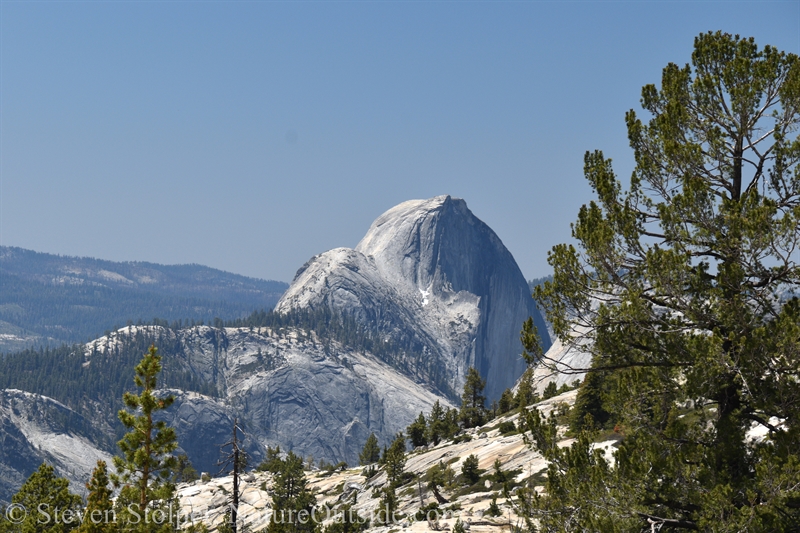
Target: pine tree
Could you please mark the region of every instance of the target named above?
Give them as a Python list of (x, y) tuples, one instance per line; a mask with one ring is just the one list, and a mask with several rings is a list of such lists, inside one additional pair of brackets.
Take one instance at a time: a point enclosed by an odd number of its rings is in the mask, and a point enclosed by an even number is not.
[[(4, 518), (14, 520), (7, 520), (4, 529), (22, 533), (66, 533), (80, 526), (81, 497), (68, 491), (69, 481), (64, 478), (56, 476), (54, 468), (44, 462), (23, 484), (16, 494), (12, 496), (12, 511), (6, 511)], [(16, 515), (7, 513), (18, 513), (24, 511), (18, 518), (25, 518), (19, 522)]]
[[(716, 32), (697, 36), (690, 64), (665, 66), (660, 85), (645, 85), (640, 103), (649, 117), (643, 122), (633, 110), (625, 116), (636, 165), (626, 191), (601, 151), (586, 152), (583, 170), (598, 199), (582, 207), (572, 231), (577, 245), (557, 245), (549, 255), (554, 279), (535, 290), (535, 299), (546, 311), (559, 339), (570, 343), (574, 323), (579, 325), (593, 359), (589, 371), (602, 373), (609, 391), (604, 405), (621, 429), (622, 440), (611, 463), (591, 445), (592, 433), (580, 432), (570, 448), (558, 448), (556, 419), (543, 420), (535, 410), (527, 416), (533, 442), (550, 462), (545, 496), (534, 499), (539, 526), (546, 531), (599, 531), (686, 530), (768, 532), (796, 531), (800, 518), (800, 301), (794, 295), (800, 285), (797, 250), (800, 236), (800, 58), (768, 46), (760, 49), (753, 40)], [(754, 440), (747, 434), (754, 427), (765, 434)]]
[(608, 384), (602, 372), (589, 372), (578, 390), (574, 406), (570, 412), (570, 428), (574, 433), (584, 429), (602, 428), (609, 420), (611, 415), (604, 406), (603, 394)]
[(474, 367), (470, 367), (467, 373), (462, 396), (462, 403), (459, 417), (464, 428), (471, 428), (476, 427), (484, 423), (485, 419), (485, 397), (483, 393), (486, 383), (481, 377), (479, 373)]
[(88, 495), (83, 522), (77, 530), (81, 533), (111, 533), (117, 529), (116, 518), (113, 508), (112, 495), (113, 491), (111, 487), (106, 464), (103, 460), (98, 460), (97, 465), (93, 471), (91, 479), (86, 485)]
[(442, 434), (444, 439), (452, 439), (461, 429), (459, 425), (460, 410), (455, 408), (449, 408), (445, 410), (443, 423), (442, 426)]
[(438, 504), (443, 504), (449, 501), (440, 493), (439, 488), (451, 483), (454, 476), (454, 473), (449, 465), (445, 465), (440, 461), (428, 469), (425, 474), (426, 487), (433, 492)]
[(432, 445), (438, 445), (440, 441), (444, 438), (446, 431), (444, 426), (445, 422), (445, 412), (438, 399), (437, 399), (432, 408), (428, 420), (428, 440), (434, 444)]
[(177, 456), (177, 465), (175, 470), (174, 481), (176, 483), (180, 483), (191, 482), (199, 479), (199, 475), (186, 454), (181, 454)]
[(170, 481), (178, 460), (171, 453), (177, 448), (176, 431), (162, 420), (156, 421), (154, 415), (170, 406), (175, 398), (171, 396), (160, 398), (156, 396), (157, 377), (162, 368), (156, 347), (152, 345), (135, 369), (134, 383), (141, 389), (140, 394), (125, 393), (123, 400), (127, 408), (133, 411), (120, 410), (118, 414), (120, 420), (129, 431), (118, 444), (123, 457), (115, 456), (113, 461), (118, 472), (111, 477), (115, 485), (122, 487), (117, 503), (122, 512), (120, 518), (125, 523), (137, 523), (140, 529), (155, 525), (147, 523), (146, 516), (156, 509), (147, 505), (157, 500), (161, 506), (170, 507), (175, 517), (174, 484)]
[(545, 388), (542, 394), (542, 398), (545, 400), (552, 398), (558, 395), (559, 393), (557, 385), (555, 381), (550, 381)]
[(380, 450), (377, 438), (373, 432), (367, 439), (363, 448), (359, 456), (360, 463), (363, 467), (377, 462), (380, 458)]
[(498, 403), (498, 408), (499, 414), (504, 414), (512, 410), (515, 405), (514, 395), (510, 388), (504, 390)]
[(534, 390), (532, 383), (530, 370), (526, 370), (521, 379), (514, 401), (515, 407), (522, 409), (538, 401), (538, 396)]
[[(369, 524), (367, 520), (361, 517), (353, 506), (355, 502), (348, 502), (342, 506), (337, 513), (333, 522), (324, 528), (324, 533), (358, 533), (365, 530)], [(358, 494), (354, 493), (354, 501)]]
[(278, 473), (282, 467), (281, 452), (279, 444), (274, 449), (268, 445), (265, 459), (257, 466), (256, 470), (270, 472), (274, 474)]
[(462, 462), (461, 472), (468, 484), (471, 485), (478, 482), (482, 474), (477, 456), (473, 454), (471, 454)]
[(424, 446), (428, 443), (427, 434), (428, 433), (426, 419), (423, 413), (421, 411), (417, 418), (406, 430), (411, 446), (415, 448), (420, 446)]
[(406, 459), (405, 454), (406, 450), (405, 439), (401, 431), (396, 436), (389, 447), (386, 451), (384, 459), (384, 469), (387, 475), (388, 480), (392, 486), (396, 486), (400, 480), (404, 471)]
[(378, 521), (383, 524), (387, 525), (395, 522), (400, 517), (397, 515), (398, 501), (394, 486), (390, 484), (381, 489), (381, 498), (378, 511)]
[(308, 486), (303, 467), (303, 459), (290, 451), (280, 465), (280, 469), (275, 477), (272, 493), (273, 512), (267, 529), (268, 533), (313, 533), (318, 529), (316, 520), (313, 514), (316, 501)]

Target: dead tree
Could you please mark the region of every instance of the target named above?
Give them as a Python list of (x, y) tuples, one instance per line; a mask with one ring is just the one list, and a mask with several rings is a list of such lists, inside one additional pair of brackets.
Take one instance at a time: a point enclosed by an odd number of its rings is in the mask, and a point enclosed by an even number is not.
[(238, 512), (240, 491), (239, 492), (240, 481), (240, 477), (245, 466), (247, 457), (245, 450), (241, 446), (241, 442), (237, 433), (241, 432), (244, 433), (238, 425), (238, 418), (234, 418), (232, 433), (232, 439), (220, 446), (221, 453), (225, 453), (227, 448), (230, 450), (218, 464), (221, 468), (220, 473), (225, 475), (229, 470), (232, 475), (233, 481), (233, 488), (229, 504), (230, 524), (229, 523), (231, 533), (237, 533)]

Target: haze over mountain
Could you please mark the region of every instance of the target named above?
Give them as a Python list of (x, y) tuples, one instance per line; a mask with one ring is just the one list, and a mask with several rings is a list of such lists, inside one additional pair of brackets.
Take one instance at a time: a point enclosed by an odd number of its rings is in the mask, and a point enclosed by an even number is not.
[(115, 262), (96, 259), (62, 256), (3, 246), (0, 250), (0, 353), (32, 345), (82, 342), (100, 335), (105, 331), (141, 319), (150, 321), (155, 317), (168, 321), (189, 320), (212, 322), (216, 317), (227, 320), (246, 316), (256, 309), (271, 309), (288, 285), (282, 282), (250, 278), (199, 265), (164, 265), (142, 262)]

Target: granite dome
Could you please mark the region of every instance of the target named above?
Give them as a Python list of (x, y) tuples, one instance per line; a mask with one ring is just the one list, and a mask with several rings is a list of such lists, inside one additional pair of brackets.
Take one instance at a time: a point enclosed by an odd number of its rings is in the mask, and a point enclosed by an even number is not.
[(452, 392), (460, 390), (467, 368), (474, 365), (487, 380), (486, 394), (491, 399), (497, 399), (504, 389), (513, 385), (526, 366), (520, 356), (519, 332), (524, 321), (531, 315), (542, 335), (545, 350), (550, 344), (544, 323), (530, 295), (526, 281), (514, 259), (496, 234), (470, 211), (465, 201), (445, 195), (425, 200), (411, 200), (393, 207), (376, 219), (355, 249), (337, 248), (314, 257), (299, 270), (290, 287), (276, 306), (277, 311), (324, 306), (375, 326), (383, 333), (399, 338), (413, 337), (446, 376)]

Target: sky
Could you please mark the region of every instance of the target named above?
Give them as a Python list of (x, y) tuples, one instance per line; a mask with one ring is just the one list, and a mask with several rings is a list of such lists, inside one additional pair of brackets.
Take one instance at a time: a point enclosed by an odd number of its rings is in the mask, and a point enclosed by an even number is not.
[(354, 247), (378, 215), (402, 201), (446, 194), (465, 199), (470, 209), (499, 235), (528, 279), (548, 275), (547, 252), (557, 243), (570, 242), (570, 224), (593, 195), (582, 173), (584, 152), (599, 149), (614, 160), (615, 171), (625, 182), (634, 166), (624, 123), (625, 111), (638, 108), (642, 85), (658, 82), (667, 63), (689, 63), (695, 35), (716, 30), (747, 36), (787, 52), (800, 53), (800, 2), (479, 1), (475, 2), (381, 1), (246, 2), (228, 1), (0, 1), (0, 244), (65, 255), (169, 264), (197, 263), (253, 277), (288, 281), (310, 257), (336, 247)]

